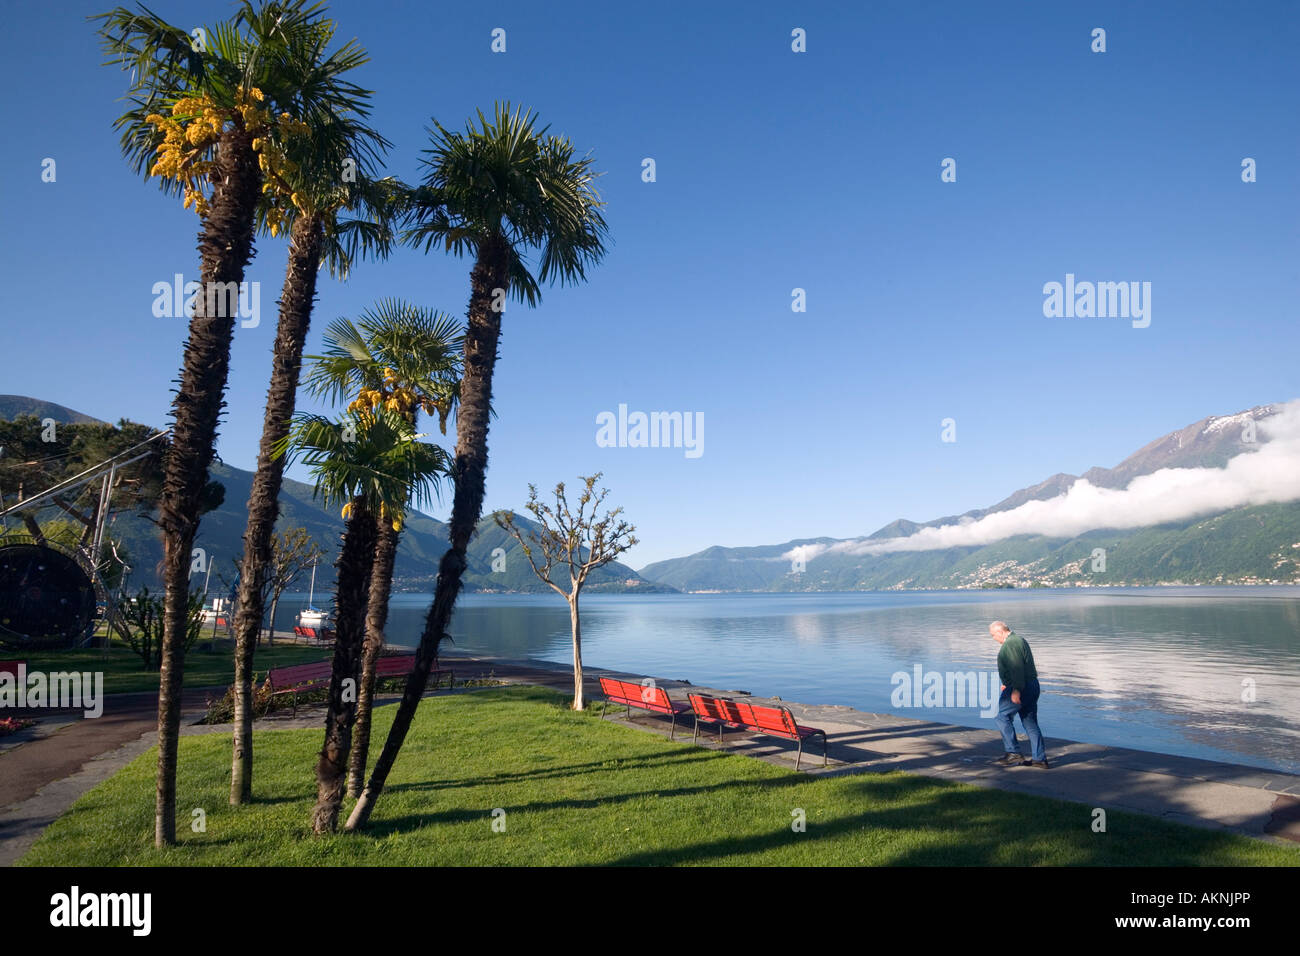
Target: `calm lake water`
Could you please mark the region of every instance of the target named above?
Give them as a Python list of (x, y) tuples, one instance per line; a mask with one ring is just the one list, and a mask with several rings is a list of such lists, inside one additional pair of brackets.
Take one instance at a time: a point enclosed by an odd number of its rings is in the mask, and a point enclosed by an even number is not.
[[(1227, 761), (1300, 773), (1300, 587), (1275, 587), (808, 594), (586, 596), (582, 599), (584, 663), (810, 703), (829, 703), (972, 726), (993, 726), (976, 707), (895, 708), (891, 676), (900, 671), (991, 671), (996, 682), (996, 644), (988, 637), (987, 623), (1000, 618), (1031, 643), (1043, 688), (1039, 720), (1049, 740), (1056, 737)], [(451, 630), (458, 650), (509, 657), (571, 662), (568, 607), (558, 596), (467, 595), (458, 607)], [(390, 643), (415, 645), (431, 596), (400, 594), (391, 603), (388, 632)], [(1253, 681), (1254, 701), (1242, 701)]]

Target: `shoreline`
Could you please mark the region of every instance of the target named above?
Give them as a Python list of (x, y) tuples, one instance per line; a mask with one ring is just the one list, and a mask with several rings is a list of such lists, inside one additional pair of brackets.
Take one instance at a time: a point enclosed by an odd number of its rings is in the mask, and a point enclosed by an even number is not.
[[(892, 714), (873, 713), (838, 704), (812, 704), (613, 669), (584, 666), (584, 684), (589, 709), (602, 703), (598, 677), (615, 676), (636, 682), (649, 679), (680, 701), (688, 690), (787, 707), (799, 723), (827, 731), (829, 766), (823, 767), (812, 745), (801, 772), (814, 776), (900, 771), (961, 783), (1069, 801), (1087, 808), (1125, 811), (1289, 845), (1300, 843), (1300, 775), (1216, 761), (1048, 737), (1049, 770), (994, 765), (1003, 748), (994, 727), (974, 728)], [(112, 721), (71, 720), (0, 751), (0, 765), (8, 780), (26, 777), (19, 799), (0, 804), (0, 866), (12, 865), (53, 821), (89, 790), (125, 766), (156, 743), (156, 693), (107, 695), (104, 712)], [(462, 681), (491, 677), (505, 684), (544, 686), (571, 695), (573, 688), (572, 665), (536, 659), (473, 654), (450, 649), (440, 655)], [(759, 759), (792, 770), (794, 749), (788, 740), (732, 731), (721, 744), (704, 734), (695, 745)], [(230, 733), (230, 725), (198, 725), (206, 709), (197, 705), (204, 688), (188, 688), (181, 735)], [(256, 721), (256, 730), (315, 728), (321, 720), (319, 705), (302, 707), (297, 718), (271, 717)], [(606, 719), (646, 732), (669, 736), (669, 721), (640, 711), (629, 718), (612, 710)], [(376, 706), (394, 706), (402, 695), (390, 692), (377, 698)], [(386, 644), (385, 651), (411, 652), (412, 648)], [(449, 693), (474, 693), (480, 688), (457, 688)], [(1080, 818), (1081, 827), (1091, 824), (1090, 813)], [(427, 691), (426, 698), (449, 692)], [(691, 746), (689, 736), (677, 740)]]
[[(584, 666), (584, 685), (592, 688), (587, 701), (600, 703), (598, 676), (615, 676), (636, 682), (649, 678), (677, 699), (684, 699), (686, 689), (722, 696), (744, 696), (755, 703), (786, 706), (800, 723), (822, 728), (828, 733), (831, 768), (824, 770), (816, 759), (806, 762), (804, 772), (814, 774), (901, 771), (1159, 817), (1199, 827), (1227, 830), (1262, 839), (1300, 844), (1300, 775), (1223, 762), (1048, 737), (1049, 771), (1026, 767), (1001, 768), (991, 762), (1003, 752), (1000, 739), (993, 725), (979, 729), (891, 714), (876, 714), (837, 704), (812, 705), (624, 671)], [(539, 683), (572, 693), (572, 667), (534, 659), (516, 659), (450, 652), (444, 659), (490, 668), (498, 679), (514, 678), (518, 683)], [(701, 736), (700, 744), (752, 756), (793, 769), (793, 748), (784, 740), (732, 732), (721, 746)], [(668, 721), (647, 713), (636, 713), (632, 725), (668, 735)]]

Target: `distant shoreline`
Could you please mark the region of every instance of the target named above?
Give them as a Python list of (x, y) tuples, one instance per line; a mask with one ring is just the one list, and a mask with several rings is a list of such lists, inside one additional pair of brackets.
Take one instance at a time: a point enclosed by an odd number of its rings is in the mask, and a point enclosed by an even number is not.
[[(1213, 591), (1285, 589), (1293, 591), (1300, 597), (1300, 582), (1245, 584), (1120, 584), (1014, 588), (908, 588), (792, 591), (768, 590), (643, 591), (639, 594), (633, 591), (583, 591), (583, 598), (598, 597), (671, 597), (720, 595), (743, 596), (817, 596), (887, 594), (978, 594), (1001, 595), (1012, 593), (1060, 594), (1086, 592), (1177, 590)], [(501, 591), (464, 591), (461, 597), (556, 597), (553, 592), (539, 590)], [(394, 591), (392, 597), (433, 597), (433, 591)], [(282, 600), (294, 598), (294, 593), (286, 592)]]

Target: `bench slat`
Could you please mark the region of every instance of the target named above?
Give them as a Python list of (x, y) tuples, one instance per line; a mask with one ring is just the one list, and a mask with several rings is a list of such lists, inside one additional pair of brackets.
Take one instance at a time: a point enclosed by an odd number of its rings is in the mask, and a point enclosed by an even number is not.
[[(768, 706), (698, 694), (689, 694), (688, 698), (696, 719), (696, 735), (700, 720), (712, 723), (797, 741), (799, 745), (799, 758), (796, 763), (796, 770), (801, 762), (803, 740), (816, 736), (822, 736), (825, 747), (827, 737), (823, 729), (799, 725), (788, 708)], [(824, 765), (828, 758), (824, 751)]]
[(670, 739), (675, 738), (676, 716), (690, 713), (690, 705), (680, 701), (673, 701), (663, 688), (653, 685), (635, 683), (607, 677), (600, 677), (599, 680), (606, 702), (602, 707), (602, 719), (605, 706), (610, 702), (622, 704), (628, 708), (628, 715), (630, 719), (632, 707), (670, 716), (671, 724)]
[(599, 677), (603, 694), (612, 701), (660, 713), (685, 713), (690, 711), (689, 704), (671, 700), (664, 689), (655, 685), (647, 685), (623, 681), (615, 678)]

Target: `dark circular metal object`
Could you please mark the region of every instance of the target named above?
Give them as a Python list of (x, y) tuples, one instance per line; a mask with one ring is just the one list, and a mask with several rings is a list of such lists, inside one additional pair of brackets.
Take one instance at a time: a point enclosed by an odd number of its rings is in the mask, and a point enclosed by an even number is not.
[(96, 611), (96, 592), (90, 577), (73, 556), (50, 546), (31, 543), (0, 545), (0, 646), (12, 649), (72, 647), (93, 628)]

